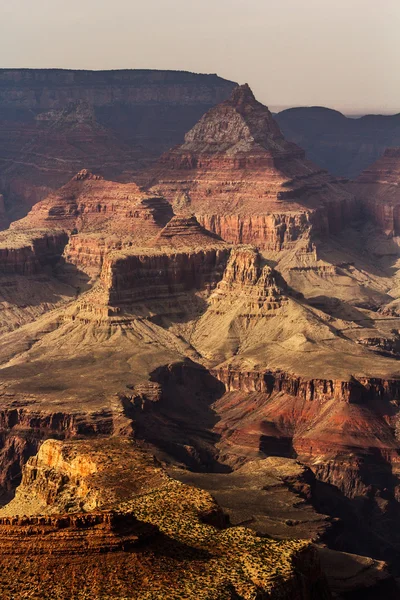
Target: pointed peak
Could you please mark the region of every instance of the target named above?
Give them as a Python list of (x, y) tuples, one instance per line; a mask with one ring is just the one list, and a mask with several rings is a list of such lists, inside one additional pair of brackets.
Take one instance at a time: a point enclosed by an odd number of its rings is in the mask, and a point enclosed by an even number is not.
[(249, 85), (247, 83), (237, 87), (233, 90), (230, 100), (231, 103), (238, 106), (248, 103), (252, 103), (256, 102), (255, 97)]
[(177, 214), (172, 217), (172, 218), (161, 231), (157, 237), (157, 242), (163, 242), (168, 239), (171, 243), (175, 239), (179, 239), (183, 240), (187, 243), (191, 242), (194, 244), (199, 244), (203, 239), (203, 243), (206, 243), (207, 238), (209, 240), (220, 242), (222, 241), (220, 237), (214, 233), (206, 229), (198, 222), (197, 218), (193, 215)]

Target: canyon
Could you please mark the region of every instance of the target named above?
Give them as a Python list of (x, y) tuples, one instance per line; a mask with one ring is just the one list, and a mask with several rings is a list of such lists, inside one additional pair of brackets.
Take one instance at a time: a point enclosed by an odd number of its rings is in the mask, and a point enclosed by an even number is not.
[[(223, 84), (219, 104), (207, 111), (179, 144), (151, 163), (145, 161), (132, 177), (116, 181), (92, 168), (79, 169), (0, 234), (0, 507), (1, 569), (12, 566), (16, 579), (2, 578), (2, 598), (24, 597), (40, 584), (50, 597), (151, 597), (224, 598), (316, 599), (397, 598), (400, 505), (398, 424), (400, 400), (399, 250), (396, 226), (397, 149), (391, 150), (352, 184), (331, 175), (306, 159), (302, 149), (286, 140), (268, 109), (256, 100), (248, 85), (236, 87), (229, 99)], [(159, 101), (156, 74), (151, 87), (125, 93), (135, 101)], [(45, 82), (31, 76), (43, 92), (41, 109), (59, 112), (58, 100), (50, 107)], [(105, 105), (112, 100), (94, 85), (85, 101)], [(216, 100), (213, 79), (200, 93), (205, 105)], [(21, 79), (22, 101), (32, 83)], [(53, 73), (55, 90), (68, 84)], [(69, 95), (79, 77), (71, 74)], [(169, 90), (177, 102), (179, 86)]]

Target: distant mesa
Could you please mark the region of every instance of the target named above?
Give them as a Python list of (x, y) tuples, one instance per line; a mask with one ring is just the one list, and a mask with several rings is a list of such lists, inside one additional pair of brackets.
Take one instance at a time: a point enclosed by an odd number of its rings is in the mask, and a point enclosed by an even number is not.
[(274, 116), (287, 139), (300, 145), (306, 152), (307, 157), (318, 165), (339, 177), (354, 179), (381, 156), (387, 148), (400, 145), (400, 114), (392, 115), (366, 115), (359, 118), (346, 117), (338, 111), (317, 106), (286, 109)]

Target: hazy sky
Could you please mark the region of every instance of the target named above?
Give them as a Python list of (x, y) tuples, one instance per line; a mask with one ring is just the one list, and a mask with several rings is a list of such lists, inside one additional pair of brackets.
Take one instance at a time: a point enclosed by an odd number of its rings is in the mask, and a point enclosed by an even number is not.
[(249, 82), (259, 100), (271, 106), (326, 105), (347, 112), (400, 112), (400, 0), (0, 0), (0, 67), (52, 67), (97, 69), (128, 68), (178, 69), (217, 74), (241, 83)]

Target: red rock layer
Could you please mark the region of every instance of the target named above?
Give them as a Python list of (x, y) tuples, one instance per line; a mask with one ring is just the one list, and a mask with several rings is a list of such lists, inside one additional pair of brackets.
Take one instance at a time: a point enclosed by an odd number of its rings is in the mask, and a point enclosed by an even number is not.
[(80, 233), (88, 232), (105, 234), (116, 233), (120, 235), (124, 234), (142, 233), (142, 237), (154, 236), (160, 228), (165, 225), (172, 216), (172, 212), (168, 204), (159, 197), (141, 192), (136, 184), (123, 184), (105, 180), (87, 170), (82, 170), (67, 184), (38, 204), (34, 206), (27, 217), (12, 224), (11, 230), (21, 230), (45, 228), (62, 229), (69, 232)]
[[(383, 464), (390, 464), (394, 472), (399, 472), (398, 442), (394, 434), (395, 411), (392, 404), (400, 398), (400, 380), (387, 381), (367, 378), (350, 381), (307, 380), (284, 373), (240, 372), (226, 368), (213, 371), (217, 379), (223, 383), (228, 393), (216, 402), (216, 409), (221, 418), (216, 428), (223, 438), (221, 445), (228, 462), (238, 460), (239, 456), (264, 450), (267, 454), (285, 447), (287, 452), (294, 452), (300, 461), (310, 465), (317, 477), (321, 480), (337, 486), (350, 499), (390, 485), (390, 477), (385, 479)], [(400, 499), (400, 489), (396, 493)]]
[(158, 310), (175, 313), (177, 309), (185, 311), (185, 303), (180, 307), (176, 297), (183, 296), (188, 292), (199, 290), (210, 292), (221, 279), (229, 256), (230, 249), (222, 244), (213, 248), (203, 249), (162, 250), (158, 251), (150, 249), (143, 253), (139, 251), (119, 256), (116, 252), (105, 259), (101, 276), (102, 283), (108, 291), (109, 305), (127, 310), (136, 304), (142, 305), (144, 310), (152, 312), (152, 305), (154, 301), (164, 303), (164, 309), (160, 305)]
[(388, 148), (383, 156), (361, 174), (350, 186), (360, 201), (367, 215), (387, 234), (396, 236), (400, 235), (400, 148)]
[(144, 185), (163, 194), (177, 209), (194, 213), (200, 222), (226, 240), (237, 243), (252, 243), (261, 247), (277, 250), (299, 238), (313, 226), (315, 230), (325, 233), (339, 231), (355, 213), (354, 198), (341, 184), (306, 160), (300, 148), (286, 141), (267, 108), (256, 101), (247, 84), (236, 89), (229, 100), (210, 110), (186, 136), (184, 144), (173, 149), (162, 157), (157, 166), (139, 176), (138, 181)]
[(31, 206), (68, 181), (74, 173), (83, 168), (89, 168), (109, 178), (127, 180), (132, 172), (142, 168), (170, 147), (182, 140), (184, 134), (206, 110), (227, 97), (235, 84), (213, 75), (197, 75), (192, 73), (144, 70), (98, 71), (3, 69), (0, 73), (0, 192), (5, 193), (11, 221), (24, 216)]
[(157, 533), (157, 529), (151, 525), (139, 522), (134, 516), (119, 514), (115, 512), (101, 512), (54, 516), (12, 517), (0, 517), (0, 537), (2, 541), (2, 555), (13, 557), (19, 556), (21, 560), (26, 560), (26, 557), (41, 556), (45, 554), (62, 557), (66, 556), (85, 555), (90, 547), (90, 553), (94, 555), (107, 552), (127, 551)]
[(141, 192), (136, 184), (122, 184), (106, 180), (83, 169), (70, 182), (34, 206), (25, 218), (12, 224), (10, 230), (3, 234), (5, 247), (10, 240), (15, 238), (16, 253), (22, 251), (18, 246), (18, 234), (38, 237), (47, 235), (45, 231), (55, 231), (64, 238), (69, 237), (69, 242), (64, 251), (65, 260), (83, 270), (99, 271), (104, 255), (111, 250), (129, 247), (134, 243), (140, 245), (155, 237), (172, 216), (171, 206), (160, 197)]

